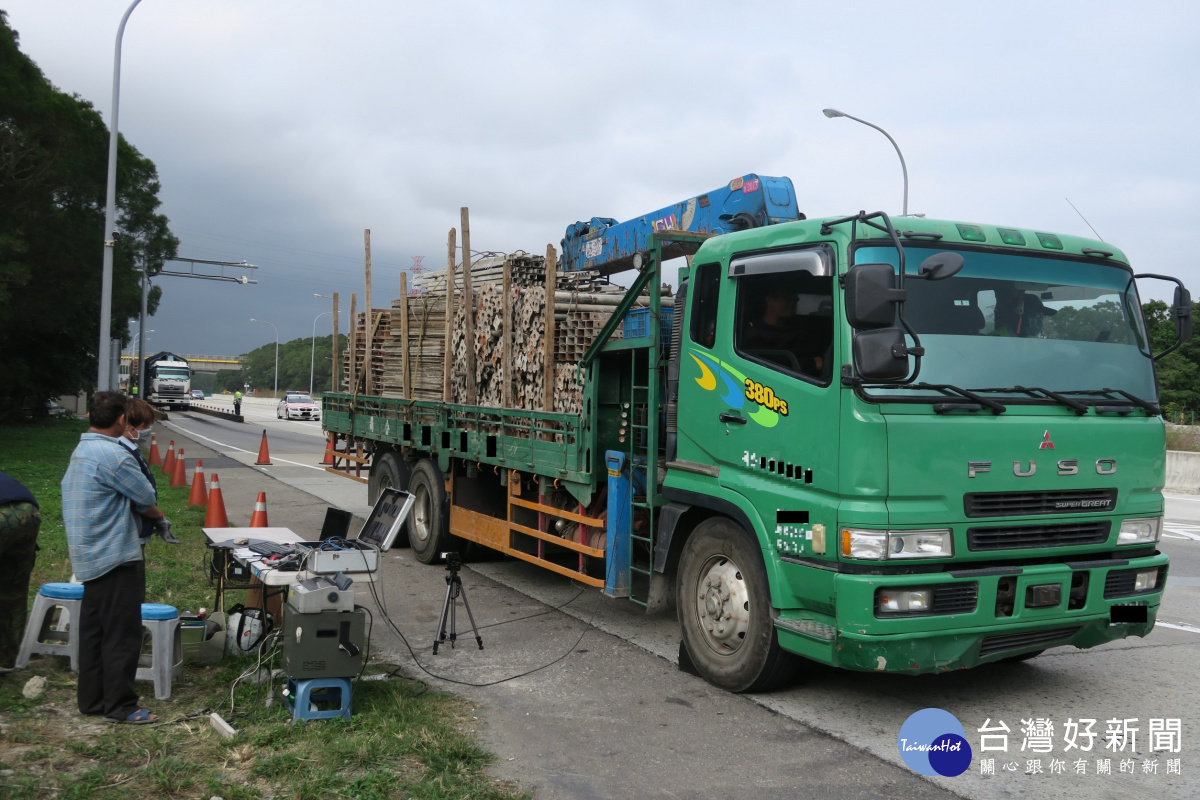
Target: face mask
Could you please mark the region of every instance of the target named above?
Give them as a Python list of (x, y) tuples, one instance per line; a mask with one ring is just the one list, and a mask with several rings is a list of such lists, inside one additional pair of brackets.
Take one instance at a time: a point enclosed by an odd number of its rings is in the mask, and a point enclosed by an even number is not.
[(133, 442), (139, 441), (139, 430), (130, 428), (132, 429), (127, 429), (126, 436), (127, 439)]

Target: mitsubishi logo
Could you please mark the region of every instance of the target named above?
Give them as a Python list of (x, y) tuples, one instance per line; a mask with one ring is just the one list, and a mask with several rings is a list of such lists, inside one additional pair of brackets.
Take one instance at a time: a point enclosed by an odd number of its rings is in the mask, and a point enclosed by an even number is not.
[(1049, 432), (1046, 430), (1043, 436), (1043, 441), (1039, 445), (1039, 450), (1051, 449), (1055, 449), (1055, 444), (1051, 441)]

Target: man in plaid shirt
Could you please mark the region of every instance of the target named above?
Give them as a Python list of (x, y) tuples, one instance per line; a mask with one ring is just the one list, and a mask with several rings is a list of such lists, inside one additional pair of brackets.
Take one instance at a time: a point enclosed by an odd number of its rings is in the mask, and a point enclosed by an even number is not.
[(92, 398), (89, 429), (81, 438), (62, 481), (63, 513), (72, 568), (85, 587), (76, 633), (79, 637), (78, 707), (83, 715), (104, 715), (106, 721), (138, 724), (156, 721), (157, 717), (139, 708), (134, 682), (142, 643), (141, 605), (145, 591), (145, 571), (135, 511), (156, 520), (169, 531), (170, 525), (156, 505), (154, 485), (142, 473), (134, 455), (117, 441), (126, 428), (126, 397), (116, 392), (98, 392)]

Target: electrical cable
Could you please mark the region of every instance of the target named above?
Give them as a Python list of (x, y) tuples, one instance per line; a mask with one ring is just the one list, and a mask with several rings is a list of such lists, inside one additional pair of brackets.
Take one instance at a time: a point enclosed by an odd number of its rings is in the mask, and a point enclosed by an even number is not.
[[(381, 599), (382, 591), (377, 593), (375, 583), (368, 584), (384, 619), (405, 645), (415, 665), (423, 672), (433, 678), (452, 684), (478, 688), (489, 687), (527, 676), (548, 668), (563, 660), (577, 648), (590, 628), (599, 604), (599, 594), (595, 598), (591, 616), (574, 644), (561, 655), (547, 663), (524, 672), (493, 681), (478, 683), (460, 680), (439, 675), (431, 671), (420, 662), (410, 643), (391, 618), (387, 611), (385, 601)], [(564, 607), (583, 593), (582, 591), (557, 609), (553, 608), (532, 616), (537, 616)]]
[(361, 609), (367, 613), (369, 617), (369, 625), (366, 633), (365, 650), (359, 673), (355, 678), (356, 681), (361, 680), (366, 667), (368, 664), (370, 656), (370, 650), (371, 636), (373, 632), (373, 625), (374, 619), (373, 614), (368, 607), (355, 604), (355, 610)]

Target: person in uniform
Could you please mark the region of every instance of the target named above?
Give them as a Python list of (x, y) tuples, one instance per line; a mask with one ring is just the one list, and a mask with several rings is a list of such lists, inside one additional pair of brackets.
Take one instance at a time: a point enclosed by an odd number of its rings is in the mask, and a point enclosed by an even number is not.
[(28, 614), (28, 596), (30, 577), (36, 560), (37, 540), (41, 519), (39, 506), (33, 494), (21, 482), (0, 471), (0, 674), (7, 674), (15, 663)]

